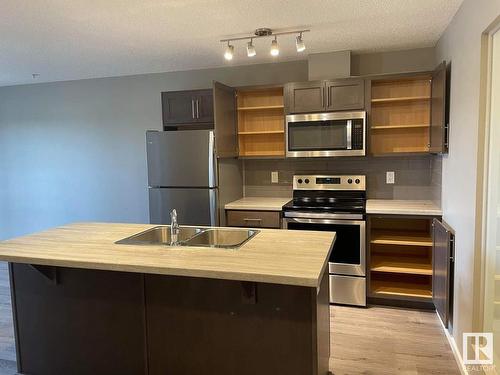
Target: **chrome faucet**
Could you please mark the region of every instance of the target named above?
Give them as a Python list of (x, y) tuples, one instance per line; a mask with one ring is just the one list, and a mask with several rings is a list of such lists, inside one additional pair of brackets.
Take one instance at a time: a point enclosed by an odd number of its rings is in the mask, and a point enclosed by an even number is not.
[(171, 237), (171, 243), (172, 245), (176, 245), (178, 243), (179, 225), (177, 221), (177, 214), (176, 209), (173, 209), (170, 214), (171, 218), (171, 225), (170, 229)]

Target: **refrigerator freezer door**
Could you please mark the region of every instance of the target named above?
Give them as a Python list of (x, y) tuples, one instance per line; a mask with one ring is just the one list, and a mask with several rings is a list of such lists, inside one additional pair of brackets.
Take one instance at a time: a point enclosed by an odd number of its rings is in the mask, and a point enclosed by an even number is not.
[(146, 132), (148, 171), (148, 183), (150, 187), (217, 187), (216, 162), (214, 151), (214, 132), (209, 130), (192, 130), (190, 131), (150, 131)]
[(217, 226), (219, 222), (217, 207), (217, 199), (218, 189), (189, 188), (149, 188), (150, 220), (151, 224), (170, 224), (170, 213), (172, 209), (176, 209), (178, 217), (178, 223), (181, 225), (198, 225)]

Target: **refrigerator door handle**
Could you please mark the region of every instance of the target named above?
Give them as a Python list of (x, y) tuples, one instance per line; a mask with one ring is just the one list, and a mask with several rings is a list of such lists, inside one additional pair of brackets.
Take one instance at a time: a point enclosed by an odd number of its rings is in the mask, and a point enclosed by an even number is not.
[(217, 203), (218, 199), (217, 194), (217, 189), (210, 189), (209, 192), (209, 198), (210, 218), (211, 226), (219, 226), (218, 217), (219, 219)]
[(209, 148), (208, 152), (209, 152), (208, 158), (209, 180), (209, 187), (216, 187), (218, 186), (217, 179), (217, 160), (215, 154), (215, 139), (214, 132), (210, 130), (209, 137)]

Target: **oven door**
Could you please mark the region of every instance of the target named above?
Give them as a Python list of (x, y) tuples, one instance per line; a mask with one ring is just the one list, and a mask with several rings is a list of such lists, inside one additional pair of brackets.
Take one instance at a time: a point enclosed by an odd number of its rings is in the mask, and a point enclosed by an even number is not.
[(342, 220), (322, 219), (300, 218), (283, 218), (283, 225), (284, 229), (302, 230), (331, 231), (336, 232), (337, 237), (329, 259), (329, 272), (332, 274), (358, 276), (366, 276), (366, 270), (365, 244), (366, 236), (366, 222), (363, 220)]
[(361, 148), (353, 138), (353, 126), (364, 126), (364, 112), (358, 113), (330, 113), (291, 115), (286, 116), (286, 157), (320, 157), (343, 156), (359, 156), (365, 154), (363, 145)]

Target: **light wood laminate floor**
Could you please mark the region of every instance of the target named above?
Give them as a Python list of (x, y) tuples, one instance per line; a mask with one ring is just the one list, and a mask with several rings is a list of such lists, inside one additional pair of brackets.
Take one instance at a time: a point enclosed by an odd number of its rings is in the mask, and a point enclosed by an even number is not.
[[(460, 374), (452, 353), (435, 313), (430, 312), (379, 307), (359, 308), (332, 306), (330, 311), (331, 317), (331, 350), (330, 369), (336, 375), (435, 375), (439, 374), (454, 375)], [(7, 264), (0, 261), (0, 375), (16, 375), (15, 358), (15, 348)]]
[(438, 318), (434, 312), (381, 307), (357, 308), (337, 306), (332, 306), (330, 310), (331, 318), (331, 347), (330, 370), (336, 375), (356, 375), (360, 374), (369, 375), (459, 375), (460, 371)]

